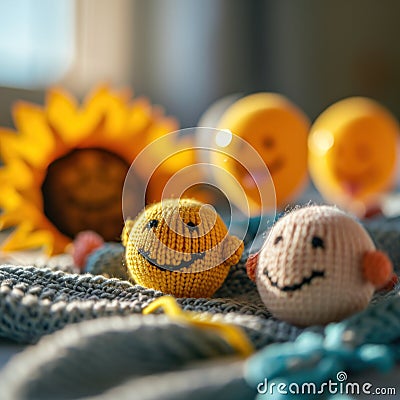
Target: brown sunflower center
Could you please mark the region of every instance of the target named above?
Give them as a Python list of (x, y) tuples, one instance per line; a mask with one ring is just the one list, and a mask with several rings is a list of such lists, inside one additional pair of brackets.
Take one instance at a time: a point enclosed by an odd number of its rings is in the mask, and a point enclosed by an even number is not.
[(130, 165), (116, 154), (97, 148), (89, 148), (87, 149), (77, 149), (58, 159), (49, 165), (42, 187), (43, 201), (43, 207), (45, 215), (62, 233), (71, 238), (75, 237), (80, 231), (89, 229), (98, 232), (106, 241), (118, 240), (123, 226), (122, 207), (122, 190), (124, 181)]

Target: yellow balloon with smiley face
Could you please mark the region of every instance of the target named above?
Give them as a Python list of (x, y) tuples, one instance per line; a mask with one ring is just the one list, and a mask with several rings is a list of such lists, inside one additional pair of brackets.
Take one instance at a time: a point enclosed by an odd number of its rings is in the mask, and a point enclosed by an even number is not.
[(122, 235), (122, 241), (126, 249), (125, 257), (129, 273), (133, 281), (145, 287), (152, 288), (177, 297), (210, 297), (223, 283), (231, 266), (239, 262), (243, 249), (243, 242), (234, 236), (230, 236), (225, 225), (213, 208), (193, 199), (169, 199), (149, 206), (133, 220), (127, 220)]
[(309, 166), (310, 174), (318, 190), (328, 200), (352, 211), (360, 216), (364, 215), (368, 208), (376, 202), (379, 195), (389, 189), (394, 177), (397, 154), (399, 127), (397, 120), (387, 109), (370, 99), (359, 97), (351, 97), (338, 102), (326, 109), (316, 120), (312, 126), (309, 138)]
[[(307, 137), (310, 124), (308, 119), (300, 109), (283, 96), (273, 93), (257, 93), (249, 95), (238, 100), (228, 107), (219, 120), (217, 128), (228, 130), (250, 144), (258, 153), (268, 168), (275, 188), (276, 200), (276, 206), (282, 209), (295, 197), (307, 181)], [(259, 189), (256, 184), (257, 180), (257, 170), (250, 176), (243, 166), (252, 168), (252, 163), (257, 161), (242, 148), (232, 149), (226, 148), (234, 156), (227, 160), (226, 157), (216, 155), (215, 158), (222, 167), (236, 177), (249, 199), (251, 215), (266, 211), (260, 209), (260, 198)]]

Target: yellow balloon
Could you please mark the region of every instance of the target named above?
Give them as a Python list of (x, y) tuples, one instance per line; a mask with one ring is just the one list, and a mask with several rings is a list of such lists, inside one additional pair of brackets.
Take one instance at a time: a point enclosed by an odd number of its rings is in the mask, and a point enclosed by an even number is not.
[[(307, 180), (307, 138), (310, 124), (308, 119), (303, 112), (283, 96), (272, 93), (256, 93), (242, 98), (235, 102), (224, 112), (219, 121), (217, 128), (230, 130), (234, 134), (239, 136), (250, 144), (259, 154), (269, 169), (275, 187), (276, 199), (277, 208), (283, 208), (296, 196)], [(233, 174), (240, 183), (249, 199), (251, 215), (264, 211), (258, 208), (260, 196), (252, 178), (239, 163), (250, 166), (253, 160), (246, 158), (246, 153), (240, 148), (230, 150), (234, 157), (219, 164)], [(234, 158), (240, 162), (235, 162)]]
[(394, 116), (385, 108), (373, 100), (360, 97), (352, 97), (340, 101), (327, 108), (316, 120), (312, 126), (309, 138), (309, 171), (315, 185), (325, 199), (346, 208), (357, 210), (360, 206), (364, 211), (375, 202), (378, 196), (389, 189), (394, 177), (397, 153), (399, 126)]

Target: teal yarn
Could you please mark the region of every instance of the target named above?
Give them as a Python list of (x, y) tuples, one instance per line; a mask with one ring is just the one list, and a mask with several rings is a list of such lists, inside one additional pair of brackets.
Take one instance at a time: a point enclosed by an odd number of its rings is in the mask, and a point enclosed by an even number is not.
[(92, 253), (88, 257), (84, 271), (84, 272), (96, 275), (104, 275), (111, 278), (118, 278), (124, 280), (128, 280), (129, 278), (127, 271), (124, 264), (124, 247), (118, 243), (105, 243), (103, 246), (97, 249)]
[[(400, 295), (392, 293), (376, 304), (372, 304), (366, 310), (339, 323), (329, 324), (325, 329), (324, 333), (318, 333), (308, 330), (299, 335), (294, 342), (270, 345), (250, 358), (245, 364), (245, 378), (249, 385), (254, 388), (266, 379), (270, 385), (286, 384), (287, 388), (291, 382), (300, 386), (305, 383), (314, 383), (318, 389), (326, 381), (342, 382), (336, 378), (340, 371), (357, 372), (372, 368), (382, 372), (386, 372), (392, 369), (396, 362), (400, 360)], [(297, 394), (268, 393), (258, 395), (258, 399), (286, 399), (295, 398)], [(349, 397), (338, 396), (330, 397), (325, 392), (326, 398), (336, 399)]]

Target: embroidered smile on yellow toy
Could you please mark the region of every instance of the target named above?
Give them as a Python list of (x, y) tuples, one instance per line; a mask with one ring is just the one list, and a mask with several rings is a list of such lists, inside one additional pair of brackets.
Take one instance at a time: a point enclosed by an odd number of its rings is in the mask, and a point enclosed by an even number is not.
[(122, 235), (122, 241), (126, 249), (126, 261), (129, 273), (134, 281), (142, 286), (155, 289), (179, 297), (210, 297), (221, 286), (227, 275), (231, 266), (239, 262), (243, 249), (243, 244), (237, 237), (229, 236), (226, 226), (218, 215), (211, 207), (191, 199), (170, 199), (149, 206), (133, 220), (127, 220)]

